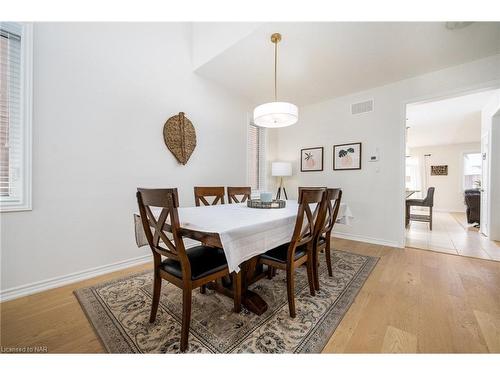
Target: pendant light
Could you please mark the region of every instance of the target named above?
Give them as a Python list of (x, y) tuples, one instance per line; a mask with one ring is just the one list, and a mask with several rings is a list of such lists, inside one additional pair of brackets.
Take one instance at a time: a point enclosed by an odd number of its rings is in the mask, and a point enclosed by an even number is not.
[(286, 127), (295, 124), (298, 120), (298, 108), (294, 104), (286, 102), (279, 102), (277, 99), (277, 60), (278, 44), (282, 38), (280, 33), (274, 33), (271, 37), (271, 41), (274, 45), (275, 58), (274, 61), (274, 101), (257, 106), (254, 110), (254, 124), (261, 127), (274, 128)]

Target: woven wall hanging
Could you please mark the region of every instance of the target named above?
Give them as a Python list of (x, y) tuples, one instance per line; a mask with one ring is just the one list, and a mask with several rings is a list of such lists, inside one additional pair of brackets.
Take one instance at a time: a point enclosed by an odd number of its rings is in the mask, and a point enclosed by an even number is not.
[(170, 117), (165, 124), (163, 130), (163, 135), (165, 143), (168, 148), (180, 163), (184, 165), (186, 164), (193, 152), (196, 146), (196, 134), (195, 129), (191, 121), (187, 118), (183, 112), (178, 113), (180, 114)]

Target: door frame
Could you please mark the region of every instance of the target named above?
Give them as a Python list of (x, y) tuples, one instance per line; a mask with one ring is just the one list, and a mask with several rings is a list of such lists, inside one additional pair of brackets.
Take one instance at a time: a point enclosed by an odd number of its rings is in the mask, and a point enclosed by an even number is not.
[(491, 90), (500, 89), (500, 80), (493, 80), (477, 84), (458, 88), (451, 90), (447, 90), (426, 95), (416, 97), (406, 100), (401, 101), (400, 108), (400, 162), (399, 180), (400, 196), (398, 200), (399, 206), (399, 213), (400, 227), (399, 242), (403, 248), (406, 246), (406, 228), (405, 223), (406, 197), (405, 192), (406, 184), (405, 180), (406, 164), (405, 162), (406, 158), (406, 109), (408, 104), (419, 104), (472, 94), (484, 91)]
[[(490, 186), (490, 173), (491, 173), (489, 156), (490, 158), (490, 150), (491, 132), (487, 132), (486, 134), (481, 133), (481, 148), (482, 166), (481, 170), (482, 174), (481, 179), (481, 184), (480, 215), (480, 219), (481, 223), (486, 223), (486, 225), (480, 225), (480, 232), (481, 233), (488, 237), (490, 236), (489, 227), (490, 201), (489, 202)], [(486, 205), (486, 210), (484, 209), (484, 205)], [(483, 144), (485, 147), (483, 150)], [(486, 159), (484, 154), (486, 153)], [(485, 190), (485, 185), (486, 187), (486, 193)]]

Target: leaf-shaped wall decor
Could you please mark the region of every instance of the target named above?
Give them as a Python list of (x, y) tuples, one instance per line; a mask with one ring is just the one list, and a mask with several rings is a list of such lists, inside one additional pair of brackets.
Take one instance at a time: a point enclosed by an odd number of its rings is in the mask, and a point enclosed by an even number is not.
[(184, 165), (186, 164), (193, 152), (196, 146), (196, 134), (195, 129), (191, 121), (187, 118), (183, 112), (178, 113), (180, 114), (170, 117), (165, 124), (163, 130), (163, 135), (165, 143), (168, 148), (180, 163)]

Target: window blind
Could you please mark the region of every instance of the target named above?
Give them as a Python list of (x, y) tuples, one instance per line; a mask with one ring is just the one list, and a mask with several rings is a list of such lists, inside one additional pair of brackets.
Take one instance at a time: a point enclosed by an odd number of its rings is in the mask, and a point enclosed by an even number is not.
[(22, 24), (1, 22), (0, 27), (0, 202), (23, 202), (23, 178), (24, 132), (22, 110), (22, 51), (21, 47), (22, 37)]
[(463, 189), (469, 189), (478, 188), (481, 186), (482, 170), (482, 153), (465, 153), (463, 159), (463, 172), (464, 180)]
[(261, 191), (266, 189), (266, 162), (265, 158), (266, 142), (266, 134), (265, 129), (257, 126), (253, 124), (249, 124), (248, 128), (247, 145), (247, 156), (248, 164), (247, 168), (248, 174), (248, 182), (253, 191)]

